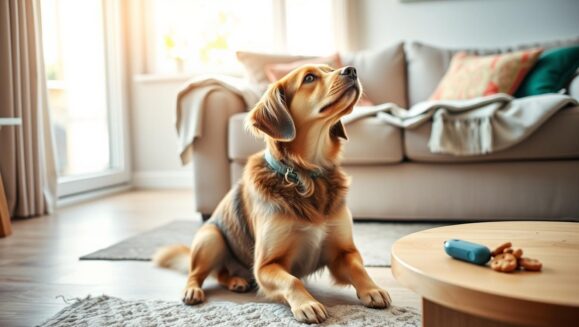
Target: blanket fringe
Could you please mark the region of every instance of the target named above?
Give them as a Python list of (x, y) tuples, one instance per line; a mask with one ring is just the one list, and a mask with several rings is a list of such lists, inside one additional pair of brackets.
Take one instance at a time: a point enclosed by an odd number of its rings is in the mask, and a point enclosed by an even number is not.
[(428, 145), (431, 152), (436, 153), (444, 153), (459, 156), (465, 156), (486, 154), (492, 152), (493, 139), (492, 132), (492, 126), (490, 117), (479, 117), (464, 119), (444, 119), (441, 111), (435, 115), (432, 126), (431, 135)]

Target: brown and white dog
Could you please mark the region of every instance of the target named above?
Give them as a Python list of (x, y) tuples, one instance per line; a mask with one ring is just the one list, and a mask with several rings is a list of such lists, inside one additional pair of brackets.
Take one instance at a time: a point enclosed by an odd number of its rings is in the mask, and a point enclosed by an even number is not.
[(319, 324), (328, 317), (327, 309), (306, 290), (301, 279), (327, 266), (337, 284), (353, 285), (360, 300), (368, 307), (385, 308), (391, 303), (390, 295), (370, 278), (363, 265), (362, 259), (353, 241), (351, 213), (344, 202), (349, 180), (338, 165), (342, 138), (347, 139), (340, 117), (351, 112), (362, 91), (355, 68), (347, 67), (337, 70), (325, 65), (307, 65), (295, 70), (269, 88), (264, 96), (248, 115), (247, 126), (253, 133), (264, 137), (268, 149), (249, 157), (242, 180), (236, 184), (220, 203), (210, 219), (203, 225), (195, 236), (191, 249), (184, 246), (172, 246), (160, 249), (154, 257), (154, 262), (159, 266), (176, 269), (185, 262), (189, 272), (183, 300), (187, 304), (196, 304), (204, 301), (203, 282), (210, 273), (217, 273), (218, 282), (232, 291), (241, 292), (248, 291), (254, 278), (264, 296), (288, 303), (297, 321)]

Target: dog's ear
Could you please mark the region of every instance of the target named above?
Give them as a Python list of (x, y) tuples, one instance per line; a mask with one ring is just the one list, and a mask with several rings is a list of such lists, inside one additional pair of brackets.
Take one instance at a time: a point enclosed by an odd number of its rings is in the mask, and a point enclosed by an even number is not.
[(330, 128), (330, 135), (348, 140), (348, 138), (344, 127), (341, 121), (340, 120)]
[(260, 100), (250, 112), (245, 125), (255, 134), (262, 132), (274, 139), (278, 141), (287, 142), (291, 141), (295, 138), (296, 132), (294, 123), (288, 109), (284, 89), (278, 84), (273, 84), (267, 91)]

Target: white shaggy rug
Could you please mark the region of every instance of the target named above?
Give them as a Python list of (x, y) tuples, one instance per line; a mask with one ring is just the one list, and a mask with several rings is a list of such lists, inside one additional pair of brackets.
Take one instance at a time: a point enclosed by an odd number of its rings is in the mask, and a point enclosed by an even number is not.
[[(171, 302), (155, 300), (145, 300), (127, 301), (117, 298), (104, 295), (97, 297), (90, 297), (78, 300), (39, 326), (63, 326), (68, 327), (87, 326), (133, 326), (137, 327), (158, 326), (201, 326), (205, 327), (228, 326), (240, 327), (245, 326), (257, 327), (282, 326), (308, 326), (296, 321), (287, 306), (275, 303), (254, 303), (238, 304), (230, 302), (211, 302), (196, 306), (187, 306), (179, 302)], [(386, 310), (372, 309), (359, 305), (339, 305), (328, 308), (329, 320), (317, 326), (369, 326), (373, 327), (400, 326), (408, 327), (421, 325), (420, 313), (416, 309), (407, 307), (392, 307)]]

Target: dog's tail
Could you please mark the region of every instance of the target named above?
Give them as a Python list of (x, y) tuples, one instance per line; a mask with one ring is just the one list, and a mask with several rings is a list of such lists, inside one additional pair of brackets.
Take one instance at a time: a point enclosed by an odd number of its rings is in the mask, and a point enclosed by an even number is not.
[(160, 267), (175, 270), (187, 274), (189, 269), (190, 254), (190, 250), (188, 246), (182, 245), (172, 245), (158, 249), (153, 256), (152, 260), (155, 265)]

